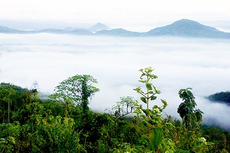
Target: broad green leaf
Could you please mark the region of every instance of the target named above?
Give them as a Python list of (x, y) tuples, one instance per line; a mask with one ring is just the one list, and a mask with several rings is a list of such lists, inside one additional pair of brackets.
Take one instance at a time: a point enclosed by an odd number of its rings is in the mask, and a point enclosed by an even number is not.
[(145, 97), (141, 97), (140, 99), (145, 103), (147, 103), (147, 102)]
[(158, 76), (153, 74), (151, 74), (150, 77), (156, 79), (158, 78)]
[(157, 97), (153, 95), (152, 97), (151, 95), (151, 100), (155, 100)]
[(152, 90), (152, 84), (150, 83), (146, 83), (146, 87), (148, 90)]
[(145, 80), (139, 80), (139, 82), (143, 83), (147, 83), (146, 82)]
[(149, 91), (148, 94), (153, 94), (153, 91)]

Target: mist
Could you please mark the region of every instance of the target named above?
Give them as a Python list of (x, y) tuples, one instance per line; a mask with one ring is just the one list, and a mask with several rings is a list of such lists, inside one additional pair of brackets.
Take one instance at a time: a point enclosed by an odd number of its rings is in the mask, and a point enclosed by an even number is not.
[(197, 108), (201, 109), (204, 113), (204, 123), (211, 124), (214, 122), (228, 130), (230, 126), (230, 120), (229, 115), (230, 107), (224, 104), (210, 102), (205, 97), (211, 94), (222, 91), (228, 91), (230, 82), (230, 40), (224, 39), (204, 39), (188, 38), (166, 37), (123, 37), (89, 36), (63, 35), (47, 34), (29, 34), (25, 35), (15, 34), (0, 34), (0, 82), (8, 82), (26, 88), (30, 89), (35, 80), (39, 86), (39, 91), (46, 94), (51, 94), (56, 86), (62, 81), (76, 74), (89, 74), (96, 78), (99, 83), (94, 85), (100, 89), (100, 92), (96, 93), (90, 101), (90, 109), (102, 112), (107, 108), (112, 106), (124, 96), (131, 96), (140, 101), (139, 96), (133, 89), (143, 85), (137, 81), (141, 73), (137, 70), (150, 66), (154, 68), (154, 73), (159, 77), (152, 82), (161, 92), (157, 99), (151, 103), (152, 106), (156, 104), (161, 105), (160, 99), (166, 99), (169, 105), (164, 112), (168, 115), (171, 115), (179, 119), (177, 112), (178, 105), (182, 102), (178, 95), (178, 91), (183, 88), (192, 87), (192, 92), (196, 98)]

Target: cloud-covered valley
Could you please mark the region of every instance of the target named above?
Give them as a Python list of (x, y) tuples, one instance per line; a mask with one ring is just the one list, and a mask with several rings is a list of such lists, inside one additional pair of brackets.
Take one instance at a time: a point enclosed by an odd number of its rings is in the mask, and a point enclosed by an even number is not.
[(165, 37), (149, 37), (145, 38), (139, 37), (134, 38), (130, 37), (113, 37), (91, 36), (57, 35), (51, 34), (21, 35), (11, 34), (13, 35), (0, 34), (0, 78), (1, 82), (9, 82), (24, 87), (31, 88), (32, 84), (37, 80), (40, 92), (51, 94), (54, 88), (60, 82), (67, 78), (77, 74), (89, 74), (98, 80), (98, 84), (94, 84), (101, 89), (92, 99), (90, 105), (90, 109), (98, 111), (102, 111), (111, 106), (123, 96), (132, 96), (136, 99), (139, 99), (139, 95), (132, 89), (142, 84), (138, 82), (140, 74), (139, 69), (151, 66), (155, 69), (154, 72), (158, 77), (153, 83), (161, 92), (156, 101), (151, 102), (152, 105), (156, 104), (160, 104), (160, 99), (166, 99), (169, 105), (164, 113), (178, 117), (177, 110), (178, 106), (182, 102), (178, 95), (178, 91), (182, 88), (193, 87), (192, 92), (196, 98), (197, 108), (201, 109), (204, 113), (204, 122), (208, 123), (214, 121), (226, 128), (230, 128), (230, 107), (223, 104), (212, 103), (205, 99), (204, 97), (217, 92), (229, 90), (230, 79), (230, 40), (220, 39), (203, 39), (187, 38)]

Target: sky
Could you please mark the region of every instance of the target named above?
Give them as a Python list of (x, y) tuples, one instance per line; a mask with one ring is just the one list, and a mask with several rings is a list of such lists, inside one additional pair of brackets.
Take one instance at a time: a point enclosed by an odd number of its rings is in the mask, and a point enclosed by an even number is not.
[(70, 0), (19, 0), (2, 0), (0, 4), (0, 20), (7, 20), (28, 21), (34, 22), (37, 21), (42, 21), (46, 24), (52, 21), (58, 21), (60, 25), (65, 23), (72, 26), (79, 24), (91, 24), (99, 22), (103, 23), (113, 28), (121, 27), (130, 30), (145, 31), (149, 30), (153, 27), (162, 26), (183, 18), (199, 21), (199, 22), (225, 30), (230, 29), (230, 15), (229, 2), (226, 0), (175, 0), (134, 0), (87, 0), (82, 1)]

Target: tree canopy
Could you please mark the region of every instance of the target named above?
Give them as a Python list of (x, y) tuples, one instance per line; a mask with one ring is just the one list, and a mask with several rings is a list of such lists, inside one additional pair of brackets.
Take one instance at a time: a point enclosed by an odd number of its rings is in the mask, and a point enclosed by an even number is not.
[(188, 129), (189, 126), (192, 127), (196, 125), (196, 123), (201, 123), (202, 121), (202, 116), (203, 112), (199, 109), (197, 109), (195, 108), (197, 104), (196, 105), (195, 98), (192, 92), (191, 93), (192, 88), (188, 88), (184, 89), (181, 89), (179, 92), (179, 96), (182, 100), (183, 101), (179, 106), (177, 110), (177, 111)]
[(97, 83), (97, 80), (92, 77), (94, 76), (88, 75), (76, 75), (74, 76), (67, 78), (69, 79), (64, 80), (57, 86), (56, 86), (54, 90), (55, 92), (49, 96), (52, 99), (59, 100), (63, 102), (67, 102), (71, 103), (73, 102), (77, 104), (82, 104), (83, 101), (89, 98), (99, 91), (99, 88), (97, 88), (91, 84)]

